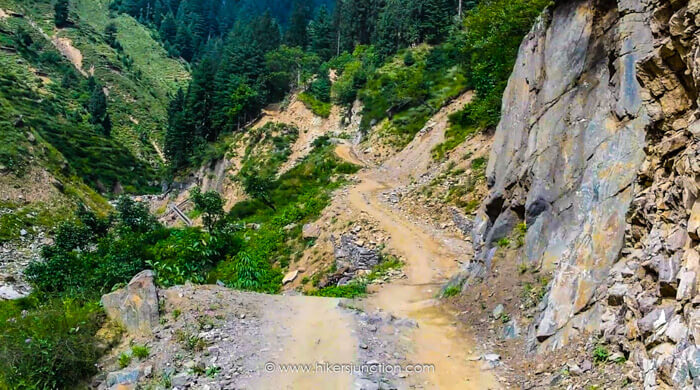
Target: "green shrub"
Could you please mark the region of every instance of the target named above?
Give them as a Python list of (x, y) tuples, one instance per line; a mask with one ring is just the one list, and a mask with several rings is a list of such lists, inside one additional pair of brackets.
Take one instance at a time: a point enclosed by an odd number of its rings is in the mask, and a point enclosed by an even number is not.
[(143, 345), (135, 345), (131, 347), (132, 355), (133, 356), (139, 359), (144, 359), (148, 358), (150, 354), (150, 350), (147, 346)]
[(594, 362), (599, 363), (603, 363), (607, 362), (610, 355), (610, 353), (606, 347), (602, 345), (597, 345), (594, 349), (592, 354)]
[(316, 290), (310, 291), (307, 295), (323, 297), (348, 298), (350, 299), (366, 295), (367, 291), (366, 289), (367, 285), (363, 282), (354, 281), (342, 286), (331, 286)]
[(198, 334), (181, 329), (177, 329), (175, 333), (175, 340), (182, 345), (183, 348), (188, 351), (201, 351), (205, 349), (207, 345), (205, 340), (198, 336)]
[(132, 356), (124, 352), (122, 353), (121, 353), (118, 359), (119, 367), (123, 369), (127, 367), (131, 364), (132, 360)]
[(497, 241), (497, 246), (500, 248), (506, 248), (510, 246), (510, 239), (505, 237)]
[(214, 272), (213, 277), (224, 282), (230, 287), (245, 290), (272, 293), (277, 293), (281, 287), (282, 275), (281, 271), (273, 267), (270, 261), (260, 257), (259, 253), (242, 251), (232, 259), (221, 263)]
[(99, 356), (95, 334), (104, 321), (104, 316), (97, 303), (84, 303), (79, 301), (31, 297), (18, 301), (9, 301), (0, 303), (0, 388), (24, 389), (45, 388), (72, 388), (81, 380), (96, 373), (95, 362)]
[(314, 96), (310, 94), (305, 92), (298, 95), (299, 100), (316, 115), (327, 119), (330, 115), (332, 104), (329, 102), (325, 102), (320, 100)]
[(147, 262), (157, 274), (156, 282), (162, 286), (170, 286), (182, 284), (188, 281), (195, 283), (204, 283), (207, 278), (207, 274), (214, 264), (225, 257), (226, 253), (222, 253), (222, 248), (217, 247), (221, 240), (229, 240), (230, 247), (225, 250), (235, 254), (239, 249), (241, 244), (238, 238), (227, 236), (213, 236), (197, 228), (173, 229), (167, 238), (160, 240), (151, 247), (149, 251), (151, 260)]
[(458, 295), (461, 291), (461, 287), (456, 285), (451, 285), (444, 289), (442, 295), (445, 299), (446, 298)]

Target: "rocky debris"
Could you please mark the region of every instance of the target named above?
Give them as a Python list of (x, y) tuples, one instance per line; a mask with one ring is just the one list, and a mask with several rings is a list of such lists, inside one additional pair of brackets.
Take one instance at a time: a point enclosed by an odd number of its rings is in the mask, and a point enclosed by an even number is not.
[[(361, 311), (356, 313), (357, 323), (357, 331), (360, 341), (360, 347), (358, 360), (367, 364), (385, 364), (389, 365), (406, 364), (408, 351), (407, 346), (400, 341), (406, 336), (405, 332), (418, 327), (414, 320), (398, 318), (384, 311), (377, 311), (369, 313)], [(368, 372), (360, 374), (355, 382), (356, 388), (379, 389), (404, 388), (396, 386), (406, 377), (406, 373), (392, 372)]]
[(294, 270), (292, 271), (291, 271), (286, 274), (285, 275), (282, 281), (282, 284), (285, 285), (294, 281), (297, 277), (299, 273), (299, 270)]
[(521, 330), (516, 320), (512, 320), (504, 325), (502, 333), (501, 338), (505, 340), (510, 340), (518, 338), (521, 334)]
[(493, 309), (492, 314), (492, 316), (495, 318), (500, 318), (505, 311), (504, 306), (503, 304), (499, 304)]
[(383, 197), (385, 201), (389, 202), (391, 204), (397, 204), (401, 201), (402, 195), (402, 194), (394, 190), (391, 191), (382, 193), (382, 197)]
[(302, 234), (303, 238), (308, 239), (317, 238), (321, 235), (321, 231), (320, 227), (315, 224), (311, 223), (308, 223), (303, 226), (302, 230)]
[[(276, 305), (276, 297), (234, 291), (216, 286), (200, 286), (186, 285), (158, 291), (156, 303), (163, 307), (162, 319), (153, 326), (151, 334), (145, 338), (138, 336), (133, 343), (129, 337), (99, 364), (101, 372), (95, 379), (99, 389), (113, 389), (117, 384), (134, 385), (139, 388), (162, 385), (167, 378), (173, 389), (219, 389), (238, 388), (259, 374), (260, 354), (281, 346), (273, 344), (278, 340), (266, 338), (262, 331), (264, 326), (259, 314), (262, 307)], [(130, 354), (131, 344), (140, 344), (147, 342), (150, 352), (149, 356), (142, 360), (134, 358), (128, 367), (120, 368), (117, 361), (120, 353)]]
[(134, 276), (126, 287), (109, 294), (104, 295), (100, 301), (108, 317), (112, 320), (123, 326), (130, 334), (147, 336), (151, 334), (155, 326), (158, 326), (159, 316), (159, 312), (158, 299), (154, 282), (154, 275), (153, 271), (145, 270)]
[(364, 240), (359, 240), (352, 234), (343, 234), (338, 243), (333, 240), (335, 258), (337, 269), (344, 269), (353, 272), (359, 270), (370, 270), (380, 262), (381, 256), (378, 250), (374, 249), (366, 248)]
[[(41, 257), (41, 248), (52, 243), (51, 239), (47, 237), (43, 231), (22, 229), (26, 233), (23, 235), (19, 232), (19, 240), (11, 241), (0, 244), (0, 300), (12, 299), (16, 299), (28, 296), (31, 292), (31, 287), (25, 278), (23, 271), (32, 261), (40, 261)], [(0, 209), (0, 216), (4, 211)]]
[(450, 211), (452, 216), (452, 220), (455, 226), (466, 236), (470, 235), (473, 228), (473, 222), (470, 220), (456, 208), (452, 207), (451, 206)]
[(126, 368), (120, 371), (112, 372), (107, 375), (105, 383), (108, 388), (113, 388), (120, 385), (136, 385), (139, 379), (143, 376), (141, 367), (135, 368)]
[[(225, 389), (260, 388), (259, 381), (272, 374), (264, 369), (266, 361), (281, 362), (285, 355), (284, 351), (291, 345), (300, 342), (286, 324), (277, 322), (287, 317), (274, 314), (281, 312), (297, 312), (299, 307), (320, 298), (288, 297), (242, 292), (215, 286), (184, 285), (158, 291), (158, 298), (162, 309), (161, 320), (153, 329), (152, 335), (147, 338), (126, 339), (98, 364), (101, 373), (95, 377), (93, 383), (98, 389), (131, 388), (159, 388), (166, 378), (173, 389)], [(357, 359), (353, 363), (376, 364), (406, 364), (407, 347), (403, 341), (407, 333), (417, 326), (414, 321), (395, 317), (384, 311), (366, 313), (354, 306), (362, 302), (340, 300), (337, 307), (350, 318), (349, 325), (357, 339)], [(400, 388), (404, 376), (398, 373), (364, 372), (355, 374), (354, 383), (359, 388)], [(121, 353), (129, 354), (133, 344), (148, 345), (151, 354), (143, 360), (134, 357), (128, 367), (120, 368), (117, 359)]]

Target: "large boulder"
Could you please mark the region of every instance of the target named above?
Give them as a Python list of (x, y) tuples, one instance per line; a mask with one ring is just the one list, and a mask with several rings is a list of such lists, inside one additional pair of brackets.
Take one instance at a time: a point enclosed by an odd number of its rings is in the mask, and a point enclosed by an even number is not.
[(133, 277), (129, 284), (124, 288), (103, 296), (101, 302), (108, 317), (112, 320), (123, 326), (130, 334), (146, 336), (151, 334), (154, 327), (158, 325), (159, 318), (158, 301), (153, 271), (145, 270)]

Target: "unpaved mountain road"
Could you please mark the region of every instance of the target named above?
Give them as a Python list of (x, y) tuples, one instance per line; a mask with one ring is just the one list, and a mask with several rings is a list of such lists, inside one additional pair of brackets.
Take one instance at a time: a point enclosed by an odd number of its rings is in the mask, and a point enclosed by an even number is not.
[[(389, 346), (387, 350), (406, 350), (406, 364), (432, 364), (435, 369), (394, 378), (394, 385), (402, 389), (414, 388), (476, 390), (499, 389), (500, 385), (491, 373), (482, 369), (483, 361), (473, 361), (479, 355), (468, 333), (455, 322), (455, 316), (444, 308), (436, 298), (442, 286), (458, 267), (456, 260), (467, 252), (466, 243), (428, 226), (409, 220), (382, 200), (382, 194), (409, 183), (413, 176), (429, 171), (432, 161), (430, 151), (444, 139), (448, 115), (463, 106), (472, 97), (472, 93), (465, 93), (434, 116), (424, 131), (400, 153), (379, 166), (369, 166), (363, 154), (347, 143), (336, 146), (336, 154), (346, 161), (366, 167), (357, 175), (358, 183), (348, 190), (348, 201), (352, 210), (359, 214), (363, 212), (378, 220), (381, 228), (391, 236), (388, 247), (390, 252), (400, 255), (406, 260), (405, 269), (406, 278), (385, 285), (363, 300), (352, 304), (369, 313), (383, 311), (396, 317), (415, 321), (419, 326), (401, 334), (400, 340), (387, 338), (384, 343), (401, 343), (401, 346)], [(285, 363), (329, 362), (341, 363), (363, 362), (357, 355), (364, 338), (356, 323), (356, 317), (338, 308), (336, 300), (316, 300), (305, 297), (289, 297), (296, 300), (288, 312), (269, 311), (267, 315), (271, 323), (279, 324), (276, 335), (283, 335), (285, 346), (278, 361)], [(348, 374), (308, 373), (287, 373), (277, 371), (260, 379), (259, 388), (303, 389), (343, 389), (364, 388)]]
[[(409, 183), (414, 175), (429, 171), (432, 160), (431, 150), (444, 139), (448, 115), (461, 107), (472, 98), (472, 93), (465, 93), (434, 116), (424, 131), (401, 152), (380, 166), (364, 170), (358, 176), (360, 182), (349, 190), (349, 202), (357, 212), (365, 212), (380, 222), (381, 229), (392, 235), (387, 248), (393, 253), (403, 256), (406, 260), (405, 271), (407, 278), (387, 285), (366, 299), (364, 308), (368, 311), (380, 309), (402, 318), (409, 318), (418, 322), (418, 327), (410, 334), (408, 362), (434, 364), (435, 371), (407, 377), (408, 386), (436, 389), (496, 389), (500, 387), (494, 376), (481, 369), (482, 362), (473, 362), (474, 345), (468, 334), (455, 323), (455, 317), (436, 300), (436, 296), (450, 275), (457, 271), (458, 264), (455, 260), (466, 253), (465, 242), (444, 236), (442, 232), (425, 225), (411, 221), (392, 208), (388, 203), (381, 200), (382, 194)], [(364, 161), (354, 149), (342, 144), (336, 150), (337, 154), (348, 161), (356, 164)]]

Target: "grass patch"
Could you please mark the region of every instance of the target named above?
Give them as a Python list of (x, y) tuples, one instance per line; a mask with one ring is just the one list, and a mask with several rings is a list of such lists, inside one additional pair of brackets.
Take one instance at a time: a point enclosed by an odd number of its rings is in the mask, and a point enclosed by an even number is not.
[(327, 119), (330, 115), (332, 104), (329, 102), (324, 102), (318, 99), (314, 96), (309, 93), (304, 92), (299, 94), (298, 97), (301, 102), (316, 115)]
[(442, 297), (447, 298), (452, 297), (458, 295), (461, 291), (461, 287), (456, 285), (453, 285), (446, 287), (442, 294)]
[(509, 238), (505, 237), (497, 241), (497, 246), (502, 249), (508, 248), (510, 246), (511, 242)]
[[(391, 255), (383, 256), (379, 264), (375, 266), (369, 274), (354, 280), (345, 285), (339, 286), (329, 286), (324, 288), (311, 290), (306, 294), (312, 296), (332, 297), (341, 298), (348, 298), (350, 299), (365, 296), (367, 293), (367, 285), (373, 281), (382, 278), (392, 270), (401, 268), (404, 264), (396, 257)], [(335, 272), (334, 266), (326, 273)]]
[(479, 129), (477, 127), (456, 125), (452, 125), (445, 131), (445, 141), (437, 145), (432, 149), (431, 154), (434, 160), (439, 161), (444, 159), (447, 154), (461, 144), (471, 136), (477, 133)]
[[(127, 14), (113, 14), (108, 10), (109, 0), (73, 0), (72, 6), (78, 21), (75, 28), (65, 31), (82, 54), (85, 69), (95, 66), (95, 77), (110, 88), (109, 107), (114, 127), (115, 138), (128, 147), (132, 153), (155, 164), (160, 162), (150, 141), (162, 142), (167, 122), (166, 109), (170, 96), (176, 92), (178, 87), (184, 86), (190, 77), (186, 64), (182, 61), (171, 58), (149, 29)], [(106, 40), (105, 29), (112, 22), (117, 28), (116, 38), (122, 49), (116, 49), (110, 46)]]
[(131, 347), (132, 356), (142, 360), (148, 358), (150, 354), (150, 350), (147, 346), (143, 345), (135, 345)]
[(346, 298), (350, 299), (358, 297), (365, 296), (367, 292), (367, 283), (363, 281), (354, 281), (342, 286), (331, 286), (309, 292), (307, 295), (325, 297)]
[[(57, 52), (53, 45), (34, 29), (26, 19), (8, 18), (0, 20), (0, 44), (16, 48), (17, 53), (4, 53), (0, 58), (0, 131), (0, 163), (19, 177), (24, 173), (30, 158), (37, 158), (39, 163), (56, 175), (65, 177), (78, 176), (86, 183), (104, 193), (111, 192), (118, 182), (126, 192), (151, 192), (157, 190), (148, 183), (155, 179), (155, 170), (141, 161), (118, 141), (103, 135), (101, 131), (89, 122), (89, 116), (85, 108), (90, 96), (87, 81), (73, 69), (72, 65)], [(24, 30), (32, 43), (28, 45), (16, 42), (11, 31)]]
[(547, 277), (539, 276), (535, 283), (528, 282), (523, 285), (523, 289), (521, 293), (521, 301), (526, 309), (536, 307), (542, 300), (545, 296), (547, 292), (547, 288), (549, 283), (549, 278)]
[(605, 363), (607, 362), (609, 357), (610, 357), (610, 353), (606, 347), (602, 345), (597, 345), (594, 349), (592, 353), (592, 356), (595, 363)]
[(123, 369), (127, 367), (131, 364), (132, 360), (132, 356), (124, 352), (119, 355), (118, 361), (119, 367)]

